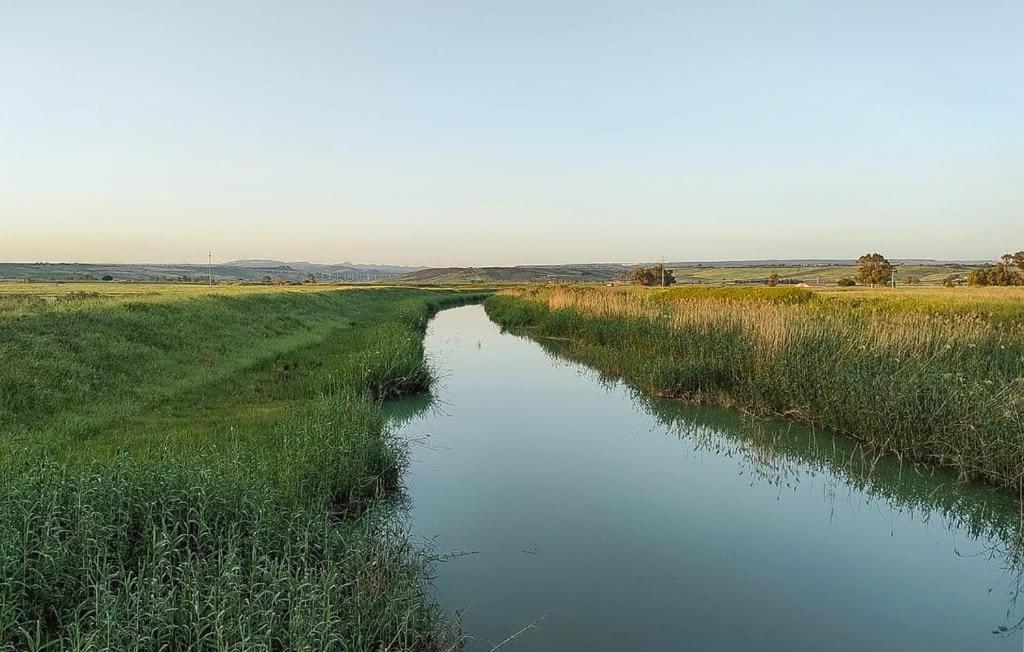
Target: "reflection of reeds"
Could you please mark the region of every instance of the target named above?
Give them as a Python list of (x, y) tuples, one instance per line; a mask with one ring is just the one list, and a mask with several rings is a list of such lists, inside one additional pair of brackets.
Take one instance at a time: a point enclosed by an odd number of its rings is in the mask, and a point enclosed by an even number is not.
[[(991, 485), (961, 483), (954, 472), (912, 463), (883, 453), (852, 438), (811, 430), (790, 421), (762, 419), (740, 411), (721, 410), (650, 397), (633, 387), (634, 399), (671, 433), (686, 441), (693, 451), (706, 451), (718, 456), (734, 458), (751, 484), (761, 483), (788, 490), (813, 477), (823, 483), (832, 508), (829, 517), (845, 503), (852, 505), (877, 505), (909, 519), (925, 522), (940, 519), (946, 529), (963, 533), (980, 544), (979, 554), (993, 559), (1004, 572), (1008, 606), (1006, 612), (1007, 624), (995, 631), (1002, 636), (1024, 630), (1024, 620), (1015, 615), (1017, 602), (1024, 586), (1024, 525), (1016, 498)], [(590, 365), (601, 364), (601, 349), (571, 340), (541, 339), (540, 344), (554, 357)], [(609, 387), (619, 382), (617, 377), (595, 366), (593, 370), (596, 380)]]
[(650, 393), (741, 406), (763, 412), (782, 414), (850, 434), (880, 450), (955, 469), (963, 478), (981, 478), (1020, 491), (1024, 466), (1024, 327), (993, 319), (984, 311), (933, 309), (925, 301), (915, 310), (908, 305), (823, 298), (806, 291), (787, 289), (774, 298), (769, 290), (702, 293), (692, 289), (645, 292), (633, 289), (557, 287), (505, 292), (487, 302), (493, 319), (511, 328), (527, 328), (539, 335), (568, 338), (591, 348), (600, 368), (627, 378)]

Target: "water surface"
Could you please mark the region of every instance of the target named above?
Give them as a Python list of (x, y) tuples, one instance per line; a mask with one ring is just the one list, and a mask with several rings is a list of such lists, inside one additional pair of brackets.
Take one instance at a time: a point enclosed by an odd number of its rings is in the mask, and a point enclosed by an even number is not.
[[(946, 473), (923, 474), (889, 459), (872, 461), (846, 438), (810, 432), (785, 423), (759, 423), (733, 412), (644, 399), (620, 383), (603, 380), (595, 371), (552, 354), (536, 342), (502, 333), (476, 305), (441, 312), (429, 326), (425, 347), (441, 374), (432, 404), (403, 420), (398, 432), (414, 442), (407, 480), (409, 523), (414, 535), (453, 557), (437, 565), (434, 586), (441, 603), (460, 612), (473, 649), (526, 650), (1021, 650), (1015, 603), (1020, 573), (1010, 545), (1017, 523), (1012, 503), (990, 489), (957, 487)], [(400, 411), (426, 407), (416, 401), (395, 407)]]

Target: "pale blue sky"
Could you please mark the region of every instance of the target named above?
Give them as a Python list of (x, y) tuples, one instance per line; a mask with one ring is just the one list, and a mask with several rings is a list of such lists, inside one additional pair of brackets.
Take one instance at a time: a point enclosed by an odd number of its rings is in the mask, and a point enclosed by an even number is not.
[(876, 249), (894, 257), (989, 258), (1024, 244), (1024, 2), (863, 1), (749, 2), (176, 2), (0, 2), (0, 260), (193, 261), (247, 257), (442, 265), (606, 261), (848, 257)]

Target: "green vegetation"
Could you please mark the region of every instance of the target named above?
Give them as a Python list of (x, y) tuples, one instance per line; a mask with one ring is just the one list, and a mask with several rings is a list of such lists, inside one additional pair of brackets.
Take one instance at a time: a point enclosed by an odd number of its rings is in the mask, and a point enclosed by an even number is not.
[(873, 253), (860, 256), (857, 261), (857, 272), (856, 279), (859, 283), (869, 285), (895, 285), (894, 274), (894, 268), (891, 264), (885, 257), (878, 253)]
[(85, 263), (22, 263), (0, 262), (0, 279), (66, 282), (110, 281), (195, 283), (207, 284), (211, 276), (215, 282), (290, 283), (304, 282), (312, 275), (318, 282), (359, 281), (376, 281), (416, 270), (408, 267), (385, 265), (325, 264), (268, 260), (239, 260), (210, 265), (206, 264), (107, 264)]
[[(459, 268), (431, 268), (403, 275), (396, 282), (421, 285), (451, 285), (474, 284), (478, 285), (544, 283), (630, 283), (633, 268), (615, 264), (585, 264), (581, 265), (550, 265), (503, 267)], [(710, 285), (731, 284), (769, 284), (773, 281), (780, 285), (831, 286), (843, 278), (853, 278), (859, 272), (856, 263), (817, 263), (780, 261), (774, 264), (740, 263), (726, 265), (713, 263), (668, 264), (667, 269), (678, 284)], [(978, 265), (951, 263), (925, 262), (921, 263), (897, 263), (893, 265), (897, 273), (897, 285), (901, 284), (900, 279), (917, 278), (922, 285), (941, 285), (944, 279), (949, 275), (965, 276)]]
[(648, 286), (660, 286), (664, 287), (674, 285), (676, 282), (672, 271), (667, 269), (663, 264), (658, 264), (648, 268), (640, 266), (635, 268), (631, 271), (630, 278), (631, 282), (637, 285)]
[(378, 404), (384, 398), (423, 390), (430, 383), (420, 340), (430, 313), (444, 306), (482, 299), (478, 294), (405, 289), (318, 291), (314, 288), (149, 288), (103, 284), (94, 286), (1, 286), (0, 296), (0, 576), (0, 649), (350, 649), (433, 649), (457, 642), (458, 633), (426, 593), (423, 580), (430, 558), (411, 546), (382, 500), (397, 490), (404, 459), (401, 446), (392, 440)]
[(999, 263), (990, 267), (981, 267), (972, 271), (968, 274), (967, 281), (969, 286), (1024, 286), (1024, 273), (1014, 265), (1003, 263)]
[(839, 290), (828, 293), (789, 288), (715, 288), (702, 293), (698, 287), (663, 290), (558, 287), (505, 291), (485, 303), (491, 318), (510, 330), (564, 340), (573, 352), (609, 374), (625, 378), (648, 393), (741, 407), (765, 414), (782, 415), (852, 435), (882, 451), (955, 469), (963, 479), (980, 478), (1020, 492), (1024, 473), (1024, 294), (1015, 289), (962, 290), (958, 289)]

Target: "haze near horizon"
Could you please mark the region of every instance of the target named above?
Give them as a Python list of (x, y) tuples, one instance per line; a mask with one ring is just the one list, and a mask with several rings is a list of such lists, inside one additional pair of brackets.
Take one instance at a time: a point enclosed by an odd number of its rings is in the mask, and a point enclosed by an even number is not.
[(897, 3), (625, 3), (183, 2), (158, 8), (124, 3), (13, 2), (0, 11), (0, 172), (0, 261), (205, 262), (208, 249), (218, 261), (255, 258), (441, 266), (617, 261), (849, 258), (877, 249), (892, 258), (990, 259), (1020, 244), (1024, 142), (1022, 3), (926, 3)]

